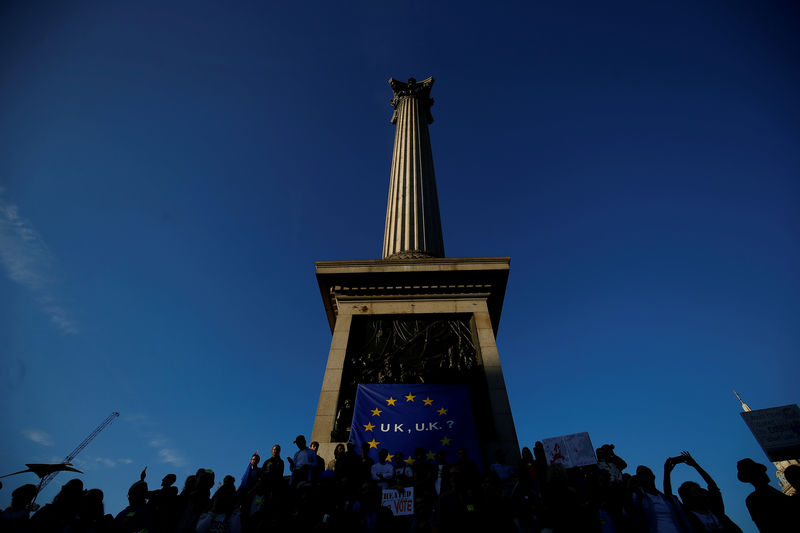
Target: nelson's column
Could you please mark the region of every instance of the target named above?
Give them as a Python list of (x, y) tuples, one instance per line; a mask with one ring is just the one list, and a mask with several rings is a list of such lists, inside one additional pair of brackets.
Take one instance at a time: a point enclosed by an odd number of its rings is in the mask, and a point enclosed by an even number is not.
[(495, 450), (503, 450), (509, 459), (519, 456), (519, 447), (495, 340), (501, 314), (510, 261), (508, 257), (445, 258), (428, 124), (432, 123), (430, 92), (434, 82), (433, 77), (418, 82), (412, 78), (406, 83), (391, 79), (394, 113), (391, 121), (396, 127), (386, 218), (382, 259), (316, 262), (316, 275), (332, 334), (332, 339), (311, 439), (321, 442), (320, 455), (332, 457), (332, 443), (347, 441), (357, 384), (384, 383), (468, 384), (483, 461), (489, 461)]

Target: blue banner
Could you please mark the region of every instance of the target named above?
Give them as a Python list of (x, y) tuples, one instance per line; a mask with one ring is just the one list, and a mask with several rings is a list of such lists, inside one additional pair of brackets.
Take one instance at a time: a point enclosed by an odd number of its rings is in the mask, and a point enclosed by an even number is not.
[(371, 384), (358, 386), (350, 435), (358, 451), (363, 442), (369, 444), (371, 457), (377, 461), (379, 449), (388, 449), (390, 459), (395, 466), (394, 455), (402, 451), (406, 464), (413, 465), (413, 452), (418, 446), (425, 449), (427, 461), (434, 462), (436, 453), (445, 450), (447, 463), (451, 464), (457, 460), (457, 450), (465, 448), (470, 458), (481, 467), (481, 458), (467, 385), (418, 385), (396, 384), (387, 385)]

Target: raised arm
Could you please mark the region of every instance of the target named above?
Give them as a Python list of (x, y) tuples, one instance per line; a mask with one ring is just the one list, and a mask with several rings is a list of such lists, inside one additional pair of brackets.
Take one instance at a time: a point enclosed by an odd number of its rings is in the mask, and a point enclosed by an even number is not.
[(666, 460), (664, 465), (663, 486), (663, 491), (665, 495), (672, 495), (671, 480), (671, 472), (674, 467), (673, 459), (671, 457)]
[(717, 488), (716, 484), (709, 474), (697, 463), (688, 451), (682, 451), (680, 455), (684, 458), (684, 462), (695, 469), (706, 483), (709, 489), (713, 488)]
[(663, 490), (664, 494), (672, 496), (671, 477), (671, 472), (674, 468), (676, 464), (683, 461), (681, 457), (669, 457), (665, 462), (664, 469)]

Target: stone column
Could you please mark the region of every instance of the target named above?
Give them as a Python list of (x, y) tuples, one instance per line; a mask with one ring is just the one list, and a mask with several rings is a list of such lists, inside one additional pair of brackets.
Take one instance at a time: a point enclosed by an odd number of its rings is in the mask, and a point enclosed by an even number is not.
[(392, 79), (388, 80), (394, 92), (392, 104), (395, 109), (392, 121), (396, 126), (396, 132), (391, 172), (382, 258), (387, 259), (395, 258), (444, 257), (442, 232), (428, 124), (433, 122), (429, 107), (434, 103), (429, 94), (434, 81), (432, 77), (420, 82), (412, 78), (406, 83)]

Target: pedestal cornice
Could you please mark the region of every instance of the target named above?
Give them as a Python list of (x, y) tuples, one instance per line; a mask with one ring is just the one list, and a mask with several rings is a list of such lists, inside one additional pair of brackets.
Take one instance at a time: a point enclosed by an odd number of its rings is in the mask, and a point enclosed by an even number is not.
[(486, 298), (495, 337), (498, 329), (509, 271), (510, 257), (473, 258), (449, 258), (370, 260), (322, 261), (315, 263), (317, 278), (330, 328), (334, 331), (340, 303), (354, 299), (371, 300), (391, 299), (422, 300), (441, 298)]

